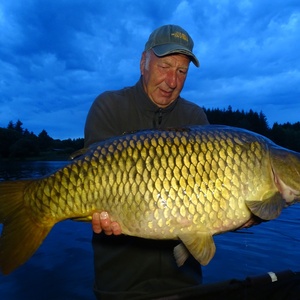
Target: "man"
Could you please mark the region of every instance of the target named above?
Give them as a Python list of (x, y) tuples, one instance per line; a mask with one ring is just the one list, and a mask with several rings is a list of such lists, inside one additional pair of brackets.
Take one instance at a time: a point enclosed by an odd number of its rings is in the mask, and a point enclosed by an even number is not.
[[(192, 39), (184, 29), (175, 25), (165, 25), (155, 30), (149, 37), (140, 61), (140, 68), (141, 76), (136, 85), (116, 91), (105, 92), (96, 98), (88, 114), (85, 127), (85, 146), (115, 136), (125, 133), (143, 129), (177, 127), (196, 124), (201, 125), (208, 124), (207, 117), (200, 107), (180, 97), (180, 93), (186, 80), (190, 62), (199, 67), (198, 60), (192, 51), (194, 43)], [(159, 297), (161, 291), (177, 291), (200, 284), (202, 280), (202, 275), (199, 263), (191, 256), (183, 267), (178, 268), (173, 255), (173, 250), (179, 241), (155, 241), (120, 235), (121, 229), (116, 221), (111, 223), (107, 212), (93, 214), (93, 241), (95, 276), (95, 295), (100, 299), (133, 299), (148, 296), (152, 298)]]

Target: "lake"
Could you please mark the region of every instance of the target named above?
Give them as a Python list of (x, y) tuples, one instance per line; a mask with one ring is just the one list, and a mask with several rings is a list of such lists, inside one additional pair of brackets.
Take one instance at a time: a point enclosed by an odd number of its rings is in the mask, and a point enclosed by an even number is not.
[[(91, 245), (91, 239), (92, 233), (90, 224), (70, 221), (64, 221), (55, 226), (33, 257), (22, 266), (8, 276), (0, 275), (0, 299), (61, 300), (71, 299), (76, 300), (84, 300), (95, 299), (92, 292), (93, 282), (93, 255)], [(296, 272), (300, 272), (300, 260), (299, 256), (300, 242), (300, 205), (298, 204), (284, 210), (278, 219), (235, 232), (228, 233), (214, 237), (217, 249), (216, 254), (208, 266), (203, 267), (204, 284), (231, 279), (244, 279), (249, 276), (263, 275), (267, 272), (279, 272), (289, 269)], [(10, 180), (43, 176), (65, 165), (67, 162), (41, 161), (43, 162), (0, 162), (0, 180)]]

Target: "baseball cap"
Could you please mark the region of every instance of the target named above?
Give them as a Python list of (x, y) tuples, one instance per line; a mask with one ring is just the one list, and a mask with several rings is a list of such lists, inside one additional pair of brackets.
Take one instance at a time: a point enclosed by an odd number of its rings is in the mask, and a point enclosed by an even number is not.
[(145, 51), (152, 49), (157, 56), (160, 57), (175, 53), (180, 53), (189, 56), (196, 67), (199, 67), (200, 63), (192, 51), (193, 50), (194, 42), (190, 36), (184, 29), (179, 26), (175, 25), (165, 25), (158, 28), (151, 33), (148, 40), (145, 45)]

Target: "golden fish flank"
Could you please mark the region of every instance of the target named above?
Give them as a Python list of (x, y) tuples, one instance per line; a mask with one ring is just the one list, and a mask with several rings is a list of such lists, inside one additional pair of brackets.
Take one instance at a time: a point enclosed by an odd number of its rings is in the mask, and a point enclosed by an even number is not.
[(124, 234), (154, 239), (178, 239), (182, 242), (174, 250), (178, 265), (183, 264), (187, 257), (186, 249), (203, 265), (207, 264), (212, 258), (215, 252), (213, 235), (236, 229), (251, 224), (254, 215), (261, 219), (268, 220), (276, 218), (284, 207), (298, 201), (300, 197), (300, 154), (277, 146), (269, 140), (255, 133), (236, 128), (223, 126), (196, 126), (175, 130), (154, 130), (137, 132), (108, 140), (94, 145), (63, 168), (45, 178), (0, 183), (0, 221), (3, 225), (0, 241), (0, 266), (3, 273), (7, 274), (26, 261), (36, 251), (55, 223), (67, 219), (91, 221), (92, 212), (105, 210), (120, 224)]

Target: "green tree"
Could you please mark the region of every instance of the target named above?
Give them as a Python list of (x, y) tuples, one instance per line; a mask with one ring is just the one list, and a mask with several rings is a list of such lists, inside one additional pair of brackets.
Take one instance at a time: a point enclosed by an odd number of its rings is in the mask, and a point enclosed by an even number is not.
[(21, 138), (21, 134), (16, 131), (12, 129), (4, 128), (0, 128), (0, 157), (6, 158), (9, 157), (10, 153), (10, 148), (15, 142)]
[(45, 151), (49, 150), (52, 146), (53, 138), (50, 137), (46, 131), (44, 128), (38, 136), (38, 140), (39, 146), (41, 151)]
[(22, 127), (23, 123), (19, 120), (18, 120), (15, 125), (14, 128), (15, 130), (21, 134), (23, 133), (23, 128)]
[(10, 157), (19, 158), (24, 158), (32, 156), (37, 156), (39, 153), (39, 148), (37, 144), (33, 139), (27, 138), (22, 138), (18, 140), (10, 147)]
[(8, 129), (14, 130), (14, 125), (12, 121), (9, 121), (7, 128)]

